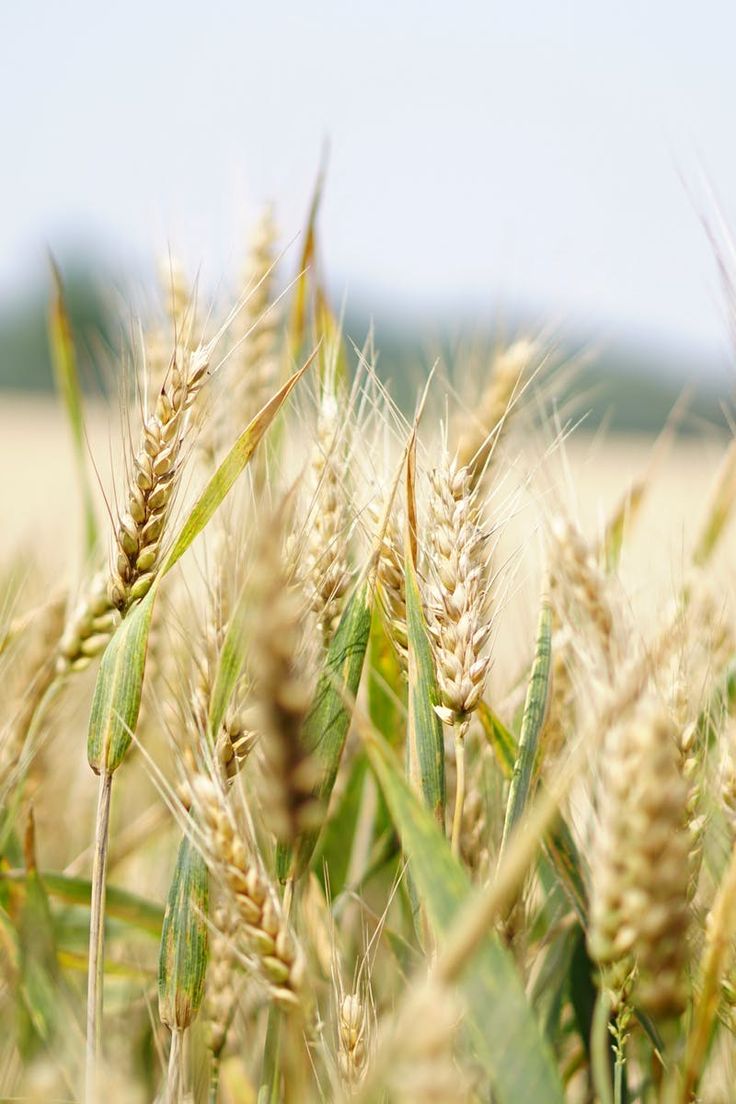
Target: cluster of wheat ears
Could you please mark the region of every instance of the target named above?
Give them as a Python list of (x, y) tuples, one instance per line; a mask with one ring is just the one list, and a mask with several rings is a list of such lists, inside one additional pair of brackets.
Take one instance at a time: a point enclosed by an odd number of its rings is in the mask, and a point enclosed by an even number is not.
[[(372, 338), (359, 349), (344, 336), (319, 278), (313, 211), (293, 281), (285, 281), (270, 215), (259, 220), (239, 287), (220, 315), (168, 259), (159, 309), (125, 347), (133, 382), (123, 397), (122, 457), (102, 500), (90, 471), (75, 345), (57, 275), (50, 314), (51, 349), (76, 448), (86, 554), (77, 575), (8, 572), (0, 636), (5, 705), (0, 730), (0, 1094), (3, 1099), (112, 1101), (489, 1101), (510, 1104), (730, 1101), (736, 1085), (736, 644), (725, 600), (713, 587), (711, 565), (736, 498), (736, 450), (728, 449), (668, 608), (642, 623), (618, 573), (649, 479), (631, 485), (607, 523), (587, 536), (544, 475), (548, 456), (566, 446), (560, 416), (530, 431), (562, 371), (541, 339), (516, 338), (455, 389), (436, 372), (408, 417), (399, 411), (376, 371)], [(535, 624), (512, 677), (495, 678), (500, 610), (520, 588)], [(519, 548), (503, 542), (510, 518), (523, 528)], [(541, 573), (523, 558), (529, 543), (540, 551)]]

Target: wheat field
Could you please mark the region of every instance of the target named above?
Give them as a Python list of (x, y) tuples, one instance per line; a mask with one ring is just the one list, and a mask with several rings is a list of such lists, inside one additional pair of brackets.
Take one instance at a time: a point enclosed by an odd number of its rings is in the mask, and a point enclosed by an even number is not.
[(49, 322), (59, 395), (55, 401), (6, 396), (0, 407), (0, 478), (3, 485), (0, 766), (0, 1099), (146, 1102), (457, 1101), (679, 1104), (731, 1101), (736, 1070), (736, 698), (731, 516), (736, 496), (736, 448), (717, 436), (682, 437), (670, 425), (656, 442), (572, 431), (584, 410), (560, 414), (554, 400), (570, 366), (539, 335), (519, 335), (473, 369), (441, 364), (409, 412), (399, 410), (378, 373), (372, 339), (343, 334), (318, 275), (313, 221), (298, 261), (280, 256), (270, 215), (257, 222), (243, 273), (211, 304), (169, 259), (156, 303), (121, 360), (119, 394), (104, 404), (81, 393), (61, 278), (54, 273)]

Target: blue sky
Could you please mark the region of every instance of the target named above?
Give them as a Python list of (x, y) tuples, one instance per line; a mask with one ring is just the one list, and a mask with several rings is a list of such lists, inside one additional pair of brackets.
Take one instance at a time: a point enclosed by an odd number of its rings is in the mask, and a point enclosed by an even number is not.
[(286, 241), (299, 231), (324, 138), (332, 145), (322, 224), (324, 253), (335, 287), (373, 311), (461, 309), (478, 321), (529, 306), (541, 315), (601, 328), (606, 334), (635, 331), (710, 351), (727, 349), (727, 335), (714, 267), (698, 214), (714, 210), (704, 182), (711, 182), (727, 214), (736, 220), (736, 145), (734, 141), (736, 6), (725, 1), (687, 2), (429, 2), (197, 3), (24, 0), (0, 10), (0, 132), (5, 163), (0, 179), (0, 295), (5, 299), (41, 269), (46, 243), (59, 250), (77, 241), (140, 270), (169, 243), (212, 282), (239, 264), (248, 221), (263, 201), (273, 199)]

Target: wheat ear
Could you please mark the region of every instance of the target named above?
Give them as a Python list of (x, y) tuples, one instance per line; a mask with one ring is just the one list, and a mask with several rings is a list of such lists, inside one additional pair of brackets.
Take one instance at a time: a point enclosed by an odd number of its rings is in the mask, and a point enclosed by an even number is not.
[(458, 464), (468, 468), (472, 484), (477, 483), (487, 467), (511, 414), (513, 402), (529, 372), (530, 365), (539, 352), (539, 345), (531, 339), (521, 338), (496, 354), (492, 364), (489, 381), (481, 396), (477, 409), (465, 416), (457, 436), (457, 448)]
[(301, 732), (312, 698), (315, 679), (310, 668), (303, 632), (303, 598), (290, 577), (283, 559), (282, 518), (277, 516), (264, 527), (264, 535), (256, 552), (250, 584), (251, 600), (251, 628), (248, 666), (252, 682), (251, 698), (265, 769), (266, 790), (263, 803), (264, 819), (279, 841), (290, 844), (303, 832), (315, 827), (321, 811), (312, 796), (316, 778), (314, 762), (301, 738)]
[(235, 375), (237, 417), (242, 425), (247, 425), (273, 393), (277, 385), (279, 370), (279, 355), (278, 350), (280, 319), (275, 302), (275, 272), (277, 232), (271, 209), (266, 207), (257, 223), (251, 242), (243, 281), (244, 307), (235, 320), (233, 336), (235, 343), (232, 371)]
[(429, 631), (433, 642), (441, 700), (437, 711), (443, 721), (454, 727), (457, 771), (456, 795), (452, 829), (452, 848), (458, 852), (462, 819), (465, 783), (464, 745), (470, 716), (481, 700), (490, 659), (486, 647), (490, 634), (488, 533), (480, 526), (480, 513), (468, 469), (460, 466), (445, 453), (442, 464), (431, 474), (430, 516), (427, 528), (427, 559), (429, 571), (425, 598)]
[(201, 346), (191, 354), (181, 348), (177, 349), (156, 400), (153, 411), (145, 417), (140, 443), (133, 457), (131, 474), (126, 495), (126, 508), (120, 515), (116, 531), (109, 586), (109, 599), (114, 607), (125, 612), (131, 604), (145, 596), (152, 585), (160, 558), (166, 525), (177, 487), (182, 461), (182, 450), (190, 409), (208, 374), (211, 348)]
[(326, 375), (320, 400), (317, 423), (317, 437), (310, 461), (310, 471), (313, 497), (309, 513), (307, 533), (301, 558), (300, 574), (303, 578), (308, 600), (324, 645), (328, 645), (341, 614), (350, 578), (348, 563), (348, 502), (345, 489), (344, 424), (345, 412), (339, 401), (333, 367)]
[(192, 781), (193, 807), (201, 827), (201, 843), (208, 865), (221, 881), (239, 921), (238, 936), (244, 951), (254, 963), (261, 978), (267, 986), (273, 1001), (288, 1010), (304, 1010), (306, 1005), (303, 954), (289, 927), (277, 894), (269, 880), (252, 846), (246, 842), (238, 828), (232, 807), (224, 790), (214, 779), (198, 774)]
[(685, 961), (688, 920), (688, 838), (686, 828), (687, 789), (679, 769), (675, 727), (661, 708), (644, 703), (633, 721), (609, 733), (604, 749), (604, 761), (599, 792), (600, 818), (591, 862), (592, 882), (590, 926), (588, 940), (591, 955), (602, 968), (605, 986), (615, 991), (622, 989), (628, 976), (635, 970), (634, 998), (638, 1007), (658, 1018), (678, 1016), (684, 1006), (683, 970)]

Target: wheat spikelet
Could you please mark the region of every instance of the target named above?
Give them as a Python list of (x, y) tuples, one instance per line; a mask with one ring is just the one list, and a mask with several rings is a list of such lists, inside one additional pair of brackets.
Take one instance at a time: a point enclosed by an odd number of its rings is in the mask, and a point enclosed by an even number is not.
[[(385, 530), (381, 536), (377, 571), (379, 587), (379, 595), (386, 620), (390, 631), (389, 635), (396, 652), (403, 671), (406, 672), (408, 664), (408, 636), (405, 585), (403, 546), (400, 524), (395, 515), (391, 514), (388, 519)], [(368, 511), (373, 532), (378, 536), (384, 517), (384, 509), (371, 502)]]
[(697, 539), (693, 553), (693, 563), (699, 567), (705, 566), (711, 558), (731, 516), (736, 498), (736, 441), (732, 441), (729, 446), (722, 460), (710, 498), (708, 513)]
[(488, 822), (486, 798), (482, 784), (481, 771), (477, 770), (469, 786), (465, 797), (459, 847), (460, 854), (474, 881), (481, 883), (486, 881), (491, 871), (491, 856), (489, 847), (490, 833), (490, 826)]
[(195, 332), (196, 322), (195, 301), (183, 265), (179, 259), (169, 255), (159, 260), (158, 275), (165, 311), (171, 326), (172, 334), (179, 346), (192, 351), (196, 346)]
[(636, 972), (634, 998), (638, 1006), (656, 1017), (676, 1016), (683, 1009), (685, 997), (683, 973), (688, 922), (688, 837), (685, 828), (687, 789), (679, 770), (676, 736), (671, 722), (660, 708), (647, 704), (630, 723), (608, 734), (599, 791), (599, 820), (591, 863), (592, 883), (590, 927), (588, 941), (591, 954), (602, 968), (606, 986), (619, 991), (634, 968)]
[(722, 757), (720, 773), (720, 794), (725, 818), (732, 840), (736, 840), (736, 731), (732, 721), (727, 727), (722, 740)]
[(344, 455), (343, 440), (345, 412), (338, 400), (333, 368), (326, 374), (318, 411), (316, 440), (310, 463), (313, 498), (308, 520), (304, 548), (300, 552), (299, 574), (304, 581), (307, 598), (325, 647), (329, 643), (341, 615), (350, 578), (348, 563), (348, 503), (344, 483)]
[(485, 650), (490, 634), (488, 533), (481, 528), (479, 510), (468, 471), (445, 453), (441, 466), (432, 472), (426, 547), (428, 570), (425, 599), (428, 625), (435, 652), (441, 701), (438, 713), (450, 725), (463, 724), (482, 698), (490, 658)]
[(682, 1080), (683, 1088), (681, 1101), (695, 1100), (695, 1088), (699, 1079), (712, 1036), (712, 1026), (718, 1012), (725, 989), (726, 1002), (732, 1003), (733, 984), (729, 976), (734, 961), (734, 939), (736, 935), (736, 849), (732, 848), (729, 862), (722, 876), (713, 902), (705, 921), (705, 937), (698, 970), (697, 985), (694, 996), (692, 1022), (688, 1036)]
[(192, 652), (191, 693), (191, 715), (183, 719), (182, 725), (191, 730), (194, 744), (208, 736), (214, 739), (214, 765), (223, 784), (232, 782), (257, 742), (257, 735), (253, 730), (244, 705), (246, 690), (242, 673), (236, 682), (217, 733), (209, 733), (211, 707), (214, 684), (232, 614), (232, 585), (239, 577), (239, 568), (232, 569), (232, 553), (227, 541), (225, 530), (219, 529), (216, 535), (210, 570), (212, 581), (208, 584), (205, 613), (197, 635), (197, 646)]
[(552, 657), (550, 677), (551, 681), (547, 715), (544, 722), (542, 733), (544, 744), (544, 760), (548, 765), (554, 763), (558, 759), (566, 744), (568, 734), (574, 730), (575, 720), (575, 698), (573, 681), (570, 667), (573, 659), (573, 650), (571, 646), (571, 636), (568, 628), (558, 627), (553, 631), (552, 642)]
[(593, 636), (603, 658), (610, 677), (616, 657), (615, 624), (607, 582), (596, 561), (595, 555), (578, 529), (568, 519), (557, 517), (551, 526), (551, 574), (553, 581), (552, 596), (559, 621), (575, 627), (577, 617), (593, 629)]
[(278, 384), (279, 368), (279, 354), (278, 350), (280, 321), (279, 313), (274, 304), (276, 248), (277, 232), (271, 211), (268, 207), (258, 220), (250, 246), (243, 283), (245, 303), (237, 317), (233, 329), (234, 349), (231, 372), (235, 379), (237, 416), (241, 428), (248, 424), (274, 392)]
[(55, 678), (55, 648), (63, 622), (64, 601), (61, 597), (52, 600), (34, 622), (30, 636), (30, 645), (21, 657), (21, 700), (5, 725), (0, 736), (0, 802), (4, 799), (6, 792), (14, 783), (19, 770), (23, 768), (28, 750), (29, 736), (35, 714)]
[(251, 631), (249, 667), (253, 683), (252, 696), (255, 726), (261, 737), (260, 744), (266, 770), (267, 793), (263, 805), (264, 817), (277, 838), (284, 842), (293, 842), (301, 832), (315, 826), (320, 813), (311, 793), (316, 779), (314, 763), (301, 738), (301, 729), (312, 699), (314, 679), (311, 674), (303, 637), (303, 603), (299, 592), (290, 579), (282, 558), (280, 533), (281, 519), (264, 527), (264, 536), (256, 556), (251, 579)]
[(147, 383), (156, 393), (163, 384), (170, 364), (172, 347), (177, 349), (179, 358), (195, 349), (196, 314), (194, 298), (183, 267), (179, 259), (168, 254), (159, 258), (156, 268), (159, 297), (164, 309), (165, 323), (157, 323), (144, 333), (144, 351)]
[(140, 444), (133, 458), (131, 475), (126, 496), (126, 508), (119, 518), (111, 567), (109, 594), (111, 605), (122, 611), (144, 596), (151, 587), (160, 558), (166, 525), (178, 483), (182, 459), (182, 447), (190, 409), (208, 374), (210, 349), (200, 346), (190, 355), (177, 348), (155, 403), (153, 411), (145, 417)]
[(257, 744), (258, 736), (246, 721), (244, 712), (233, 705), (226, 712), (221, 728), (215, 743), (215, 759), (220, 777), (227, 782), (232, 782)]
[(236, 996), (233, 980), (237, 961), (234, 945), (237, 926), (236, 917), (232, 909), (223, 904), (215, 910), (210, 942), (207, 983), (207, 1004), (209, 1035), (208, 1042), (214, 1059), (218, 1061), (225, 1045)]
[(194, 720), (199, 731), (203, 733), (207, 731), (211, 699), (218, 661), (222, 648), (227, 628), (227, 617), (223, 589), (221, 552), (219, 547), (214, 556), (214, 580), (208, 587), (206, 610), (198, 636), (197, 647), (193, 650), (192, 659), (193, 668), (191, 680), (192, 685), (191, 702)]
[(238, 830), (232, 808), (220, 784), (200, 773), (191, 780), (193, 803), (201, 829), (203, 850), (210, 869), (217, 875), (228, 895), (228, 901), (238, 918), (238, 938), (245, 952), (254, 963), (273, 1000), (287, 1009), (303, 1009), (305, 1005), (303, 954), (289, 927), (280, 902), (257, 857)]
[[(456, 993), (438, 983), (427, 980), (416, 986), (405, 1002), (397, 1021), (391, 1024), (391, 1042), (387, 1043), (384, 1053), (384, 1081), (389, 1091), (389, 1099), (397, 1104), (459, 1104), (471, 1098), (469, 1083), (453, 1060), (454, 1041), (462, 1016), (462, 1009)], [(371, 1100), (376, 1096), (364, 1095), (360, 1099)]]
[(345, 993), (340, 999), (338, 1011), (338, 1061), (341, 1077), (348, 1092), (353, 1092), (364, 1077), (368, 1053), (368, 1013), (361, 993)]
[(707, 816), (702, 810), (702, 795), (703, 761), (696, 748), (698, 736), (697, 722), (692, 721), (679, 730), (678, 745), (680, 773), (686, 787), (685, 826), (688, 839), (688, 863), (689, 867), (688, 896), (691, 901), (696, 892), (702, 863), (704, 838)]
[(57, 673), (62, 674), (72, 671), (81, 671), (89, 665), (93, 659), (104, 651), (119, 621), (119, 615), (110, 602), (108, 594), (108, 580), (106, 572), (98, 572), (93, 578), (87, 591), (82, 594), (67, 620), (58, 647), (58, 655), (56, 665)]
[(679, 770), (686, 787), (685, 828), (689, 840), (688, 861), (689, 866), (688, 895), (691, 900), (695, 896), (702, 862), (703, 842), (707, 818), (702, 809), (702, 787), (704, 772), (704, 761), (701, 752), (697, 711), (694, 718), (691, 701), (690, 682), (687, 671), (682, 667), (678, 672), (673, 687), (670, 705), (670, 711), (675, 728)]
[(533, 360), (539, 355), (538, 343), (528, 338), (521, 338), (496, 354), (491, 369), (490, 379), (480, 398), (478, 406), (470, 415), (465, 416), (457, 437), (457, 456), (459, 466), (468, 468), (471, 483), (475, 484), (486, 469), (493, 450), (497, 447), (500, 434), (510, 415), (512, 401), (520, 388)]
[(445, 449), (439, 466), (430, 475), (429, 519), (426, 552), (429, 573), (425, 589), (427, 624), (434, 651), (440, 699), (434, 709), (445, 723), (454, 727), (456, 775), (455, 800), (451, 837), (453, 853), (459, 853), (465, 793), (465, 739), (470, 717), (482, 698), (490, 657), (486, 649), (492, 626), (489, 609), (489, 567), (488, 534), (480, 526), (480, 513), (468, 469), (458, 466), (456, 459), (451, 460)]

